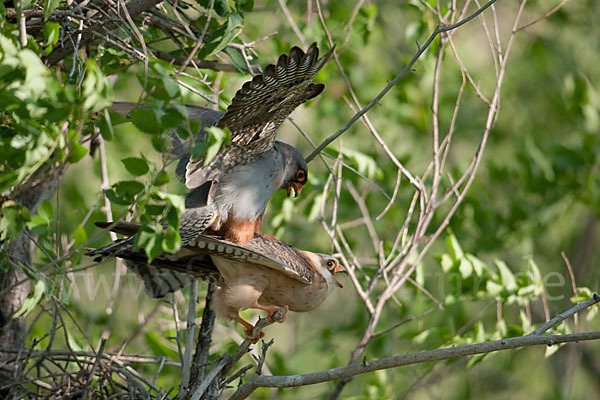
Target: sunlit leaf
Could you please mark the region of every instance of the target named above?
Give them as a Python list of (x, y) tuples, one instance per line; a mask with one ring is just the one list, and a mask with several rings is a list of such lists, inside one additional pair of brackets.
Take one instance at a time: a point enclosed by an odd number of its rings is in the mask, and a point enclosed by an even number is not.
[(75, 240), (74, 245), (75, 249), (76, 248), (87, 242), (88, 239), (87, 234), (85, 230), (82, 225), (79, 225), (75, 230), (73, 234)]
[(216, 127), (210, 127), (206, 128), (207, 138), (208, 145), (206, 149), (206, 154), (205, 158), (204, 165), (208, 165), (217, 154), (221, 147), (229, 142), (231, 138), (231, 134), (229, 129), (223, 129)]
[(38, 280), (33, 287), (33, 290), (21, 306), (15, 313), (12, 317), (15, 318), (27, 316), (35, 307), (39, 303), (43, 296), (45, 292), (46, 286), (42, 280)]

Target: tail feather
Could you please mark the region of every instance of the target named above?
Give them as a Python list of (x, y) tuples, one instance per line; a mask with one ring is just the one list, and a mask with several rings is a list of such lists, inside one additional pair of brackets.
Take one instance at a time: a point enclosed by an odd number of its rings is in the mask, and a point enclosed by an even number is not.
[(116, 257), (124, 259), (128, 268), (134, 271), (143, 281), (150, 297), (162, 297), (183, 287), (194, 278), (217, 283), (222, 281), (221, 277), (209, 256), (186, 251), (185, 246), (190, 243), (215, 221), (217, 213), (212, 205), (188, 209), (182, 214), (180, 234), (184, 248), (179, 254), (160, 254), (150, 265), (143, 250), (134, 249), (135, 236), (141, 225), (120, 222), (114, 223), (100, 222), (95, 225), (130, 237), (122, 239), (101, 248), (89, 251), (85, 254), (94, 258), (98, 261), (108, 257)]

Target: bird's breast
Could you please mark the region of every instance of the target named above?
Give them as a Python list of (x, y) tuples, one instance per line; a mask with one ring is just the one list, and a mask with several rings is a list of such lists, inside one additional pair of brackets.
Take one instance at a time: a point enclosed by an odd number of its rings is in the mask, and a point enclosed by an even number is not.
[(290, 310), (297, 312), (304, 312), (313, 310), (321, 304), (325, 299), (329, 293), (327, 282), (320, 276), (316, 273), (312, 284), (307, 285), (277, 272), (271, 276), (269, 284), (261, 296), (261, 301), (273, 305), (281, 307), (288, 305)]
[(268, 202), (270, 198), (280, 185), (281, 177), (278, 169), (282, 169), (276, 161), (270, 153), (248, 165), (240, 165), (231, 170), (229, 174), (220, 181), (216, 190), (214, 203), (220, 208), (220, 214), (226, 216), (232, 214), (238, 219), (245, 219), (254, 221), (264, 213)]

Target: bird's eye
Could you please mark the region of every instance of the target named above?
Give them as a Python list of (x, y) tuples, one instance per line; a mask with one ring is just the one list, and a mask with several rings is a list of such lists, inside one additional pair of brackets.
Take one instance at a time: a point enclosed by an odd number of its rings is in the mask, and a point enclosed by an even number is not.
[(296, 174), (296, 180), (300, 182), (303, 182), (306, 178), (306, 172), (304, 171), (305, 170), (299, 169)]
[(328, 268), (328, 269), (332, 269), (335, 265), (335, 264), (332, 260), (328, 260), (326, 264)]

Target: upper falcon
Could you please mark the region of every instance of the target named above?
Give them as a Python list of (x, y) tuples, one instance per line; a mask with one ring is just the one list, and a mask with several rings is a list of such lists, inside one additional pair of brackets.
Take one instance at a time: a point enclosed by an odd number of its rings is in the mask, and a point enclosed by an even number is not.
[(216, 126), (222, 128), (229, 128), (231, 132), (231, 142), (221, 148), (217, 155), (205, 166), (203, 160), (191, 161), (186, 165), (185, 181), (187, 188), (194, 188), (210, 180), (215, 179), (228, 172), (235, 166), (250, 163), (274, 148), (276, 133), (279, 127), (295, 108), (320, 94), (325, 86), (320, 83), (312, 83), (312, 79), (325, 64), (333, 52), (331, 50), (319, 59), (319, 50), (314, 42), (306, 52), (294, 45), (289, 54), (280, 56), (276, 65), (268, 65), (263, 74), (255, 76), (251, 81), (246, 82), (236, 94), (222, 118), (217, 121)]
[(317, 44), (312, 44), (306, 53), (297, 47), (293, 47), (288, 55), (280, 55), (277, 65), (268, 65), (263, 74), (256, 76), (238, 90), (226, 112), (216, 123), (216, 127), (229, 128), (231, 132), (231, 141), (222, 147), (214, 158), (206, 166), (204, 159), (193, 160), (187, 155), (182, 158), (176, 171), (183, 175), (186, 186), (192, 190), (185, 208), (204, 207), (201, 212), (213, 214), (214, 218), (207, 227), (211, 232), (223, 236), (232, 242), (243, 244), (262, 232), (262, 218), (269, 200), (276, 190), (282, 189), (299, 194), (308, 177), (306, 162), (300, 153), (292, 146), (275, 140), (276, 132), (283, 121), (296, 107), (321, 93), (324, 88), (323, 84), (311, 82), (313, 78), (331, 56), (332, 50), (319, 59)]

